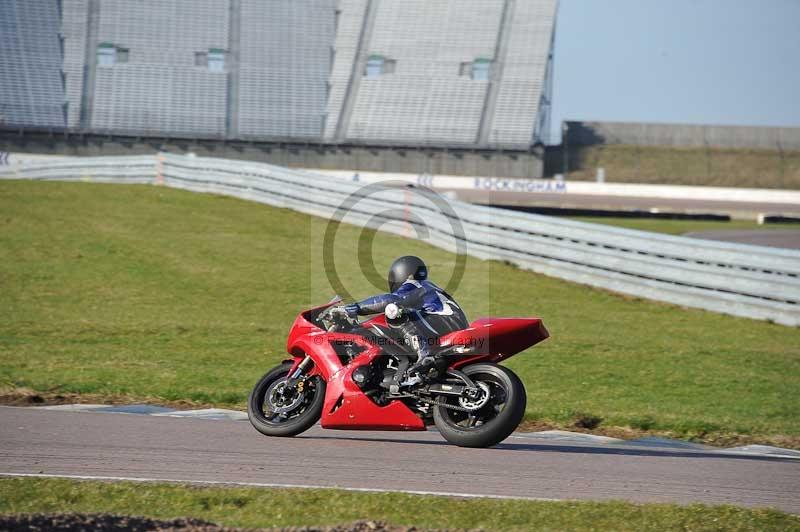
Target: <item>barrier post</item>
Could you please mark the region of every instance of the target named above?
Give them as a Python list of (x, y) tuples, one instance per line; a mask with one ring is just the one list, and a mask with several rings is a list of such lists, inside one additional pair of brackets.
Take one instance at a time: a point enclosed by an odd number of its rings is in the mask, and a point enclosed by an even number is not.
[(163, 176), (164, 168), (164, 155), (161, 153), (159, 153), (156, 158), (156, 176), (155, 185), (164, 185), (164, 174)]
[(410, 220), (409, 192), (406, 189), (404, 192), (404, 216), (405, 236), (409, 239), (412, 235)]

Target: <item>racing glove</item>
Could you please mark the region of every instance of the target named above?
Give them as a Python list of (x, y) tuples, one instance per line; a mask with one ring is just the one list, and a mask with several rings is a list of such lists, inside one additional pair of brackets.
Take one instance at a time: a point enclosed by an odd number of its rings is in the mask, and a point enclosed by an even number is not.
[(327, 311), (329, 316), (339, 315), (346, 316), (352, 318), (357, 316), (360, 309), (357, 303), (352, 304), (343, 306), (336, 306), (332, 307)]

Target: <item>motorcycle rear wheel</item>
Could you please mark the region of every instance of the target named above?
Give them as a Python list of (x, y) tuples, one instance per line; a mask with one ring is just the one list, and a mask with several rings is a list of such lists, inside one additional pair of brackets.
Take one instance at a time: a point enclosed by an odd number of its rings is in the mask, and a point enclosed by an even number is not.
[[(478, 363), (461, 369), (481, 388), (490, 390), (488, 401), (476, 410), (466, 412), (443, 406), (436, 406), (433, 410), (434, 423), (446, 440), (458, 446), (480, 448), (493, 446), (503, 441), (517, 428), (525, 413), (527, 399), (524, 386), (517, 375), (505, 367), (490, 363)], [(463, 407), (467, 404), (457, 398), (446, 398), (447, 405)]]
[(315, 424), (320, 418), (324, 402), (326, 386), (325, 382), (321, 377), (317, 376), (307, 380), (302, 392), (286, 388), (286, 381), (293, 366), (292, 362), (286, 362), (274, 368), (264, 375), (254, 387), (248, 399), (248, 418), (257, 431), (267, 436), (288, 437), (302, 433)]

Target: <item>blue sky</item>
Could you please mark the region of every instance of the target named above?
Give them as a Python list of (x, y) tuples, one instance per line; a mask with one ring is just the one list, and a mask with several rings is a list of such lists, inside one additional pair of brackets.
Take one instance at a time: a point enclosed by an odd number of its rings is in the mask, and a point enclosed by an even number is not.
[(590, 120), (745, 125), (800, 126), (800, 0), (560, 0), (556, 33), (552, 128), (555, 142), (560, 139), (559, 127), (562, 120)]

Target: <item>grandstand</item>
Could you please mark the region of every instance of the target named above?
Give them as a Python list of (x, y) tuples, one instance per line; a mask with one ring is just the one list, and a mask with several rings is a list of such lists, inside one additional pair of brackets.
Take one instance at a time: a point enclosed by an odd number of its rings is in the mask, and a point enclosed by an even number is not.
[(72, 106), (67, 103), (66, 127), (76, 129), (80, 127), (81, 121), (81, 112), (84, 89), (84, 66), (86, 61), (87, 47), (86, 32), (89, 0), (71, 0), (70, 8), (63, 12), (61, 27), (64, 48), (63, 65), (65, 84), (65, 97), (67, 102), (73, 102)]
[[(89, 129), (151, 133), (162, 132), (223, 136), (226, 128), (227, 78), (225, 67), (212, 68), (212, 52), (228, 48), (229, 11), (226, 3), (215, 0), (142, 0), (135, 2), (124, 0), (103, 0), (95, 5), (100, 6), (96, 35), (93, 40), (97, 42), (91, 108), (87, 110)], [(65, 9), (72, 9), (68, 2)]]
[[(502, 70), (496, 106), (490, 131), (490, 144), (523, 146), (530, 138), (540, 140), (550, 126), (548, 121), (551, 75), (552, 49), (554, 9), (549, 1), (514, 2), (507, 33), (506, 55), (500, 66)], [(534, 128), (536, 123), (529, 120), (531, 116), (538, 117), (541, 129)]]
[[(430, 2), (426, 0), (407, 0), (381, 3), (366, 16), (375, 18), (366, 24), (370, 29), (367, 63), (363, 74), (359, 79), (351, 116), (338, 118), (345, 123), (336, 125), (343, 138), (364, 141), (434, 144), (477, 144), (481, 121), (490, 84), (491, 68), (500, 31), (504, 4), (503, 0), (456, 0), (445, 2)], [(475, 62), (485, 60), (490, 72), (476, 76)]]
[(64, 130), (69, 133), (260, 142), (304, 142), (324, 147), (345, 145), (384, 147), (528, 151), (541, 140), (540, 130), (549, 110), (548, 80), (556, 0), (172, 0), (165, 2), (154, 0), (6, 0), (1, 3), (0, 101), (6, 125)]
[(0, 126), (16, 126), (63, 127), (66, 123), (66, 103), (62, 70), (62, 43), (60, 37), (60, 19), (59, 4), (50, 0), (0, 1)]
[(320, 139), (323, 132), (331, 57), (331, 47), (334, 40), (335, 2), (331, 0), (288, 1), (284, 0), (241, 0), (241, 31), (239, 41), (240, 52), (238, 70), (238, 127), (231, 134), (243, 137), (256, 138), (262, 137)]

